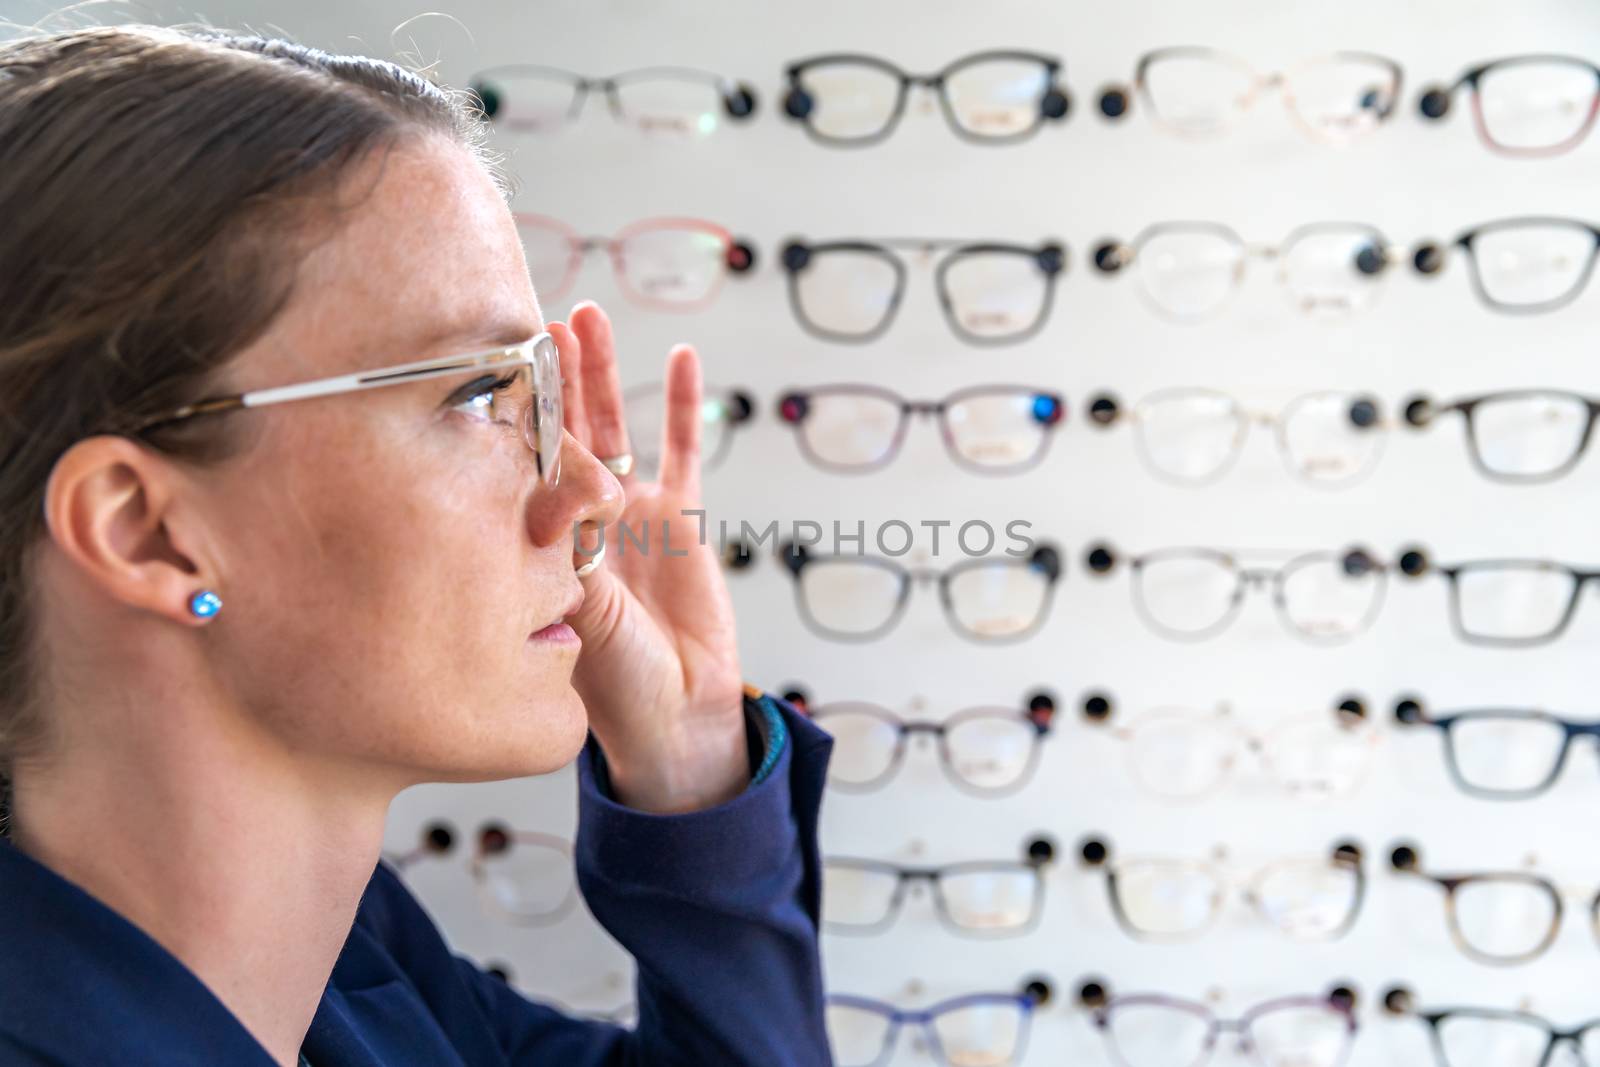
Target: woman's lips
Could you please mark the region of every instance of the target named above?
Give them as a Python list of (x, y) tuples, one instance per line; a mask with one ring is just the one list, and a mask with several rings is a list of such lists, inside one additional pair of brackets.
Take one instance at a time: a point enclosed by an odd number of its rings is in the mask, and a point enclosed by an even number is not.
[(576, 645), (581, 643), (578, 636), (571, 626), (562, 621), (557, 621), (533, 633), (530, 637), (530, 641), (559, 643)]

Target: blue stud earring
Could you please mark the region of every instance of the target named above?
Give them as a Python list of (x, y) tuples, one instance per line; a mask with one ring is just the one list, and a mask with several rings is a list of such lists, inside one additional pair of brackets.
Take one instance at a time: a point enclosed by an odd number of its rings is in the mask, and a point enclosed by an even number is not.
[(221, 598), (215, 593), (209, 590), (204, 590), (195, 594), (189, 601), (189, 610), (194, 617), (201, 619), (210, 619), (219, 613), (223, 605)]

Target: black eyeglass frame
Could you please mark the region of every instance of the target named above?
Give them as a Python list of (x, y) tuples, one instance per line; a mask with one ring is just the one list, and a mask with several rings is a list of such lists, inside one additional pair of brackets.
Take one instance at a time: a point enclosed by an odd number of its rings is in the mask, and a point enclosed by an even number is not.
[[(946, 123), (960, 139), (969, 143), (988, 145), (1014, 144), (1032, 138), (1047, 121), (1062, 121), (1070, 111), (1071, 96), (1060, 83), (1064, 65), (1059, 57), (1022, 50), (991, 50), (965, 55), (932, 74), (911, 74), (884, 58), (860, 53), (841, 53), (817, 55), (789, 64), (785, 69), (784, 113), (792, 120), (800, 122), (812, 141), (834, 147), (868, 147), (882, 143), (894, 133), (903, 117), (912, 87), (922, 85), (936, 92)], [(971, 66), (998, 61), (1038, 63), (1046, 74), (1045, 90), (1039, 96), (1035, 120), (1025, 129), (1002, 135), (982, 135), (965, 128), (957, 117), (947, 89), (947, 80)], [(823, 133), (809, 120), (817, 104), (803, 81), (805, 73), (829, 65), (867, 66), (899, 81), (894, 109), (880, 129), (859, 137), (837, 137)]]
[[(779, 258), (786, 276), (790, 306), (801, 328), (816, 338), (836, 343), (865, 344), (880, 339), (895, 321), (907, 288), (908, 266), (898, 252), (944, 253), (934, 269), (935, 292), (948, 326), (961, 341), (977, 347), (996, 347), (1020, 343), (1037, 335), (1051, 315), (1058, 279), (1067, 271), (1068, 249), (1065, 243), (1047, 240), (1035, 246), (1000, 241), (935, 238), (846, 239), (812, 243), (795, 237), (786, 243)], [(1007, 255), (1032, 260), (1044, 278), (1044, 291), (1035, 319), (1020, 331), (994, 336), (973, 333), (960, 323), (948, 283), (948, 273), (963, 261), (979, 255)], [(813, 321), (806, 311), (800, 290), (801, 276), (818, 254), (845, 252), (868, 255), (889, 264), (894, 274), (894, 288), (881, 318), (870, 330), (854, 333), (832, 330)]]

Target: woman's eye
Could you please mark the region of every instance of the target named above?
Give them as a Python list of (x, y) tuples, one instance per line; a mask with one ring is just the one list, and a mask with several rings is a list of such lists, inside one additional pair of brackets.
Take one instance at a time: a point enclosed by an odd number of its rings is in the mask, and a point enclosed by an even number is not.
[(491, 417), (497, 405), (498, 398), (509, 390), (516, 382), (517, 375), (513, 374), (499, 379), (485, 377), (473, 381), (452, 395), (451, 405), (458, 410), (462, 410), (477, 417)]

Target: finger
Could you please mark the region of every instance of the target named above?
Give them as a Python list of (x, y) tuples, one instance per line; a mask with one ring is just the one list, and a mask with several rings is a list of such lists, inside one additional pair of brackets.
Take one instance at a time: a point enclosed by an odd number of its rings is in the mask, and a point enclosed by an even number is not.
[[(582, 371), (582, 397), (591, 438), (589, 447), (603, 461), (630, 453), (621, 382), (612, 328), (607, 317), (597, 304), (586, 301), (574, 309), (570, 318), (570, 324), (579, 341), (583, 354)], [(618, 476), (626, 488), (632, 478), (631, 474)]]
[(698, 496), (700, 487), (702, 414), (702, 388), (700, 364), (695, 349), (686, 343), (674, 347), (668, 358), (665, 392), (666, 407), (663, 436), (660, 480), (662, 485)]
[(583, 352), (579, 340), (565, 323), (556, 322), (549, 324), (548, 329), (558, 348), (562, 383), (563, 422), (565, 428), (585, 448), (589, 447), (589, 429), (583, 404), (582, 377)]

